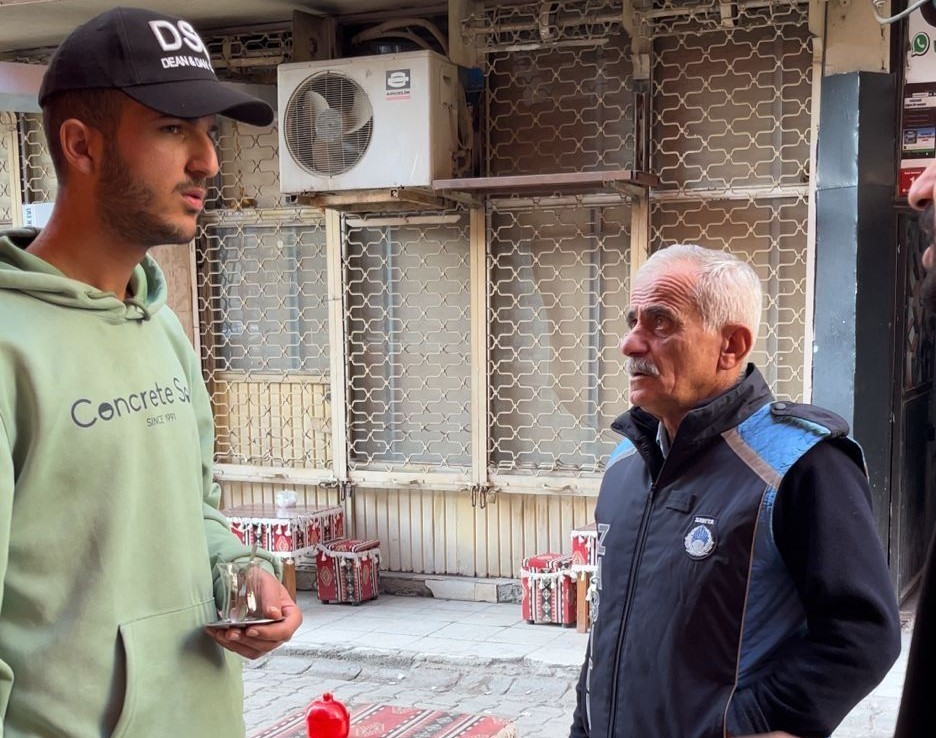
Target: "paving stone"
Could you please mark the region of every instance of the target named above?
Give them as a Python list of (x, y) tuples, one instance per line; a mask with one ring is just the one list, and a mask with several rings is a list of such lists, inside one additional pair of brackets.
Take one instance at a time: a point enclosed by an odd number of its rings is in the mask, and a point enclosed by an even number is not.
[(381, 684), (397, 684), (405, 681), (410, 678), (413, 672), (412, 668), (383, 667), (368, 665), (363, 666), (358, 678), (365, 681)]
[(395, 700), (402, 695), (412, 694), (411, 690), (407, 690), (399, 684), (392, 684), (388, 685), (372, 685), (371, 689), (361, 693), (362, 701), (373, 702), (390, 702)]
[(493, 715), (512, 718), (512, 715), (506, 714), (499, 710), (497, 701), (492, 694), (489, 696), (479, 696), (463, 698), (459, 700), (456, 704), (458, 711), (474, 714), (480, 714)]
[(280, 674), (297, 675), (303, 673), (309, 669), (313, 662), (305, 658), (293, 656), (281, 656), (277, 655), (265, 664), (263, 668)]
[(452, 688), (458, 683), (461, 677), (461, 672), (453, 670), (433, 668), (425, 666), (420, 666), (411, 670), (405, 681), (412, 688), (416, 689), (429, 688), (433, 691), (444, 691)]
[(548, 702), (560, 699), (570, 688), (570, 681), (553, 678), (535, 677), (517, 677), (506, 693), (506, 697), (531, 697), (538, 702), (543, 701)]
[(514, 677), (503, 676), (495, 674), (481, 673), (467, 673), (461, 679), (460, 684), (462, 691), (472, 694), (500, 695), (506, 693), (514, 681)]
[(361, 665), (352, 662), (335, 659), (325, 659), (321, 658), (312, 660), (308, 669), (309, 674), (314, 674), (317, 678), (333, 680), (352, 681), (360, 675), (363, 669)]

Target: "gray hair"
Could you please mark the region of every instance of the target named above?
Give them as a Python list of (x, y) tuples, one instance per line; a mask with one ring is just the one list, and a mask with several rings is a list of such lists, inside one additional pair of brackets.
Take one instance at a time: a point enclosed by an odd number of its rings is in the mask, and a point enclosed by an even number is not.
[(653, 254), (639, 270), (638, 277), (653, 276), (671, 265), (679, 263), (692, 265), (697, 269), (693, 298), (705, 328), (709, 331), (718, 331), (728, 323), (739, 323), (749, 328), (753, 335), (752, 345), (756, 341), (761, 321), (762, 301), (762, 287), (756, 272), (747, 262), (728, 252), (707, 248), (694, 244), (677, 244), (663, 249)]

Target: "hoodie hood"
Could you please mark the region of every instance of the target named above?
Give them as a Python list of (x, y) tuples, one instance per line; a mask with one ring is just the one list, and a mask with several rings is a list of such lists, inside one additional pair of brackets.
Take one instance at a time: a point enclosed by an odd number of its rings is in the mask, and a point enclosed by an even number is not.
[(129, 283), (127, 300), (121, 302), (113, 292), (106, 292), (66, 276), (52, 265), (25, 250), (38, 234), (37, 229), (20, 229), (0, 233), (0, 290), (18, 291), (42, 301), (76, 309), (96, 311), (109, 320), (149, 320), (165, 303), (167, 290), (164, 276), (156, 262), (148, 254), (134, 269)]

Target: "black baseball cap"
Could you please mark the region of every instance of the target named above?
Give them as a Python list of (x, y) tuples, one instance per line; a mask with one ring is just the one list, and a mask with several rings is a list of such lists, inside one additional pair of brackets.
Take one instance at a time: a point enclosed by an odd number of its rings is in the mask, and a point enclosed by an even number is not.
[(191, 24), (181, 19), (144, 9), (119, 7), (104, 12), (77, 28), (63, 40), (50, 61), (40, 89), (39, 102), (42, 107), (50, 97), (63, 92), (87, 89), (119, 89), (138, 102), (163, 114), (183, 118), (195, 118), (217, 114), (257, 126), (271, 125), (275, 112), (266, 102), (220, 83), (214, 72), (207, 47)]

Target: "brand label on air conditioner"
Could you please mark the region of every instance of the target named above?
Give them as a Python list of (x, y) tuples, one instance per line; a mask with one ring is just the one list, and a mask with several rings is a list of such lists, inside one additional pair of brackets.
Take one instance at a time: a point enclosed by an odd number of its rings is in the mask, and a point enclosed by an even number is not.
[(395, 70), (387, 70), (386, 75), (386, 98), (390, 100), (406, 100), (410, 99), (411, 91), (411, 69), (397, 69)]

